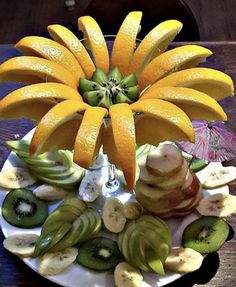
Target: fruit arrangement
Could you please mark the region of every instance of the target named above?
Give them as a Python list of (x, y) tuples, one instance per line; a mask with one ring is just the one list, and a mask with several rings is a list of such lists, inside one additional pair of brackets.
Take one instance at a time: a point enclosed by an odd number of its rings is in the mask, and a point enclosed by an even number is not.
[[(113, 43), (111, 56), (100, 28), (93, 17), (85, 16), (78, 18), (78, 26), (85, 38), (83, 43), (68, 29), (60, 25), (49, 25), (48, 32), (53, 40), (36, 36), (22, 38), (15, 46), (24, 55), (6, 61), (0, 65), (0, 81), (21, 82), (28, 84), (12, 92), (0, 101), (0, 119), (32, 118), (38, 123), (30, 142), (24, 141), (8, 141), (7, 145), (25, 164), (26, 168), (13, 168), (0, 173), (0, 185), (8, 191), (2, 206), (2, 215), (8, 223), (19, 228), (32, 228), (41, 225), (40, 234), (20, 233), (9, 236), (4, 240), (4, 248), (21, 257), (39, 257), (37, 269), (42, 276), (55, 275), (70, 269), (72, 264), (96, 271), (114, 270), (114, 281), (117, 287), (138, 287), (142, 284), (144, 272), (153, 272), (163, 277), (167, 270), (177, 273), (193, 272), (201, 266), (204, 254), (218, 250), (228, 238), (229, 226), (223, 218), (236, 213), (235, 196), (218, 193), (203, 198), (202, 187), (211, 188), (222, 186), (235, 179), (235, 167), (211, 169), (211, 165), (200, 160), (185, 158), (180, 150), (172, 144), (163, 144), (162, 141), (194, 141), (194, 131), (191, 120), (226, 121), (227, 116), (217, 101), (228, 96), (233, 96), (234, 89), (232, 79), (221, 71), (196, 66), (212, 54), (210, 50), (197, 45), (187, 45), (165, 51), (183, 26), (178, 20), (168, 20), (154, 27), (136, 47), (137, 37), (142, 16), (142, 12), (130, 12), (124, 20)], [(85, 172), (94, 162), (101, 147), (111, 163), (117, 165), (119, 178), (129, 190), (134, 190), (134, 194), (124, 193), (130, 200), (125, 203), (115, 196), (103, 199), (101, 177), (90, 171)], [(173, 233), (170, 226), (162, 219), (185, 216), (196, 209), (200, 218), (186, 226), (181, 237), (181, 247), (173, 245)], [(103, 200), (102, 208), (96, 206), (99, 200)], [(45, 184), (35, 186), (39, 180)], [(150, 148), (150, 143), (158, 148)], [(77, 187), (79, 194), (73, 193)], [(206, 175), (201, 169), (209, 171)], [(52, 201), (54, 209), (49, 208)]]
[(21, 82), (29, 84), (14, 91), (0, 101), (0, 119), (11, 119), (25, 117), (32, 118), (38, 123), (30, 144), (29, 152), (31, 156), (55, 149), (74, 149), (73, 159), (76, 164), (87, 169), (91, 166), (101, 146), (111, 162), (123, 171), (129, 189), (133, 190), (135, 185), (136, 165), (135, 151), (136, 145), (150, 144), (157, 145), (164, 140), (177, 141), (194, 141), (194, 131), (190, 120), (226, 121), (227, 116), (217, 101), (227, 96), (232, 96), (234, 91), (232, 79), (222, 72), (207, 68), (195, 67), (213, 53), (209, 49), (196, 45), (186, 45), (165, 51), (182, 27), (181, 22), (174, 20), (164, 21), (151, 30), (136, 48), (137, 35), (140, 29), (142, 12), (137, 11), (128, 13), (115, 37), (111, 55), (109, 55), (106, 41), (97, 22), (90, 15), (78, 18), (78, 27), (82, 32), (85, 39), (83, 43), (68, 29), (60, 25), (49, 25), (48, 31), (53, 40), (36, 36), (29, 36), (20, 40), (15, 46), (24, 56), (12, 58), (1, 64), (0, 71), (0, 81)]

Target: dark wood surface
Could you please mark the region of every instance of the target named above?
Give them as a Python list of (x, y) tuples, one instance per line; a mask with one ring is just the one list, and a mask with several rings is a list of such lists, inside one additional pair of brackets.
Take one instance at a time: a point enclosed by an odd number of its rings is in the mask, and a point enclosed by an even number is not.
[[(207, 257), (201, 269), (195, 273), (187, 275), (175, 282), (168, 285), (168, 287), (188, 287), (195, 286), (218, 287), (236, 287), (236, 239), (234, 235), (233, 238), (224, 245), (218, 253), (215, 253)], [(0, 244), (0, 287), (6, 286), (10, 287), (23, 286), (29, 287), (50, 286), (58, 286), (41, 277), (25, 265), (22, 261), (5, 250)], [(223, 71), (229, 74), (236, 83), (236, 42), (200, 42), (200, 44), (212, 50), (214, 53), (208, 60), (206, 65)], [(17, 120), (13, 121), (0, 121), (0, 168), (8, 156), (9, 152), (4, 143), (6, 140), (13, 139), (19, 135), (21, 137), (29, 131), (33, 127), (33, 123), (27, 120)], [(223, 100), (222, 104), (229, 116), (229, 126), (236, 132), (236, 97)], [(0, 45), (0, 62), (18, 54), (11, 45)], [(6, 84), (0, 84), (0, 98), (20, 85)], [(236, 216), (231, 216), (228, 221), (232, 227), (236, 230)], [(230, 189), (232, 193), (236, 194), (236, 189), (232, 186)], [(0, 243), (4, 239), (2, 232), (0, 232)], [(236, 160), (225, 164), (232, 164), (236, 166)], [(78, 277), (78, 287), (80, 286)], [(91, 287), (93, 286), (84, 286)]]

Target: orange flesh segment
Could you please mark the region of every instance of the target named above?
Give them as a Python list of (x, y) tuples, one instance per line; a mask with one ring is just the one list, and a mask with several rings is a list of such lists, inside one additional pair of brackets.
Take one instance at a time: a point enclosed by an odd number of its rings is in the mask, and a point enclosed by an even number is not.
[(91, 166), (94, 160), (98, 153), (102, 143), (101, 138), (102, 140), (103, 126), (103, 120), (107, 113), (107, 109), (100, 107), (90, 107), (85, 111), (82, 122), (80, 128), (76, 137), (74, 148), (74, 162), (83, 167), (87, 169)]
[(126, 75), (128, 72), (128, 67), (132, 58), (134, 50), (136, 43), (136, 38), (140, 28), (140, 24), (142, 16), (142, 12), (130, 12), (126, 17), (123, 22), (117, 34), (113, 45), (111, 63), (113, 68), (114, 67), (118, 67), (123, 75)]
[[(76, 113), (85, 111), (89, 107), (87, 104), (72, 100), (67, 100), (57, 104), (55, 107), (54, 107), (42, 118), (37, 127), (32, 138), (30, 146), (30, 154), (33, 155), (37, 153), (40, 153), (42, 149), (44, 144), (55, 130), (63, 124), (68, 121), (75, 117)], [(66, 136), (66, 129), (64, 132), (64, 136)]]
[(27, 36), (20, 40), (15, 46), (15, 48), (27, 56), (38, 56), (57, 63), (62, 65), (68, 70), (76, 77), (77, 81), (81, 78), (86, 77), (80, 65), (74, 55), (66, 48), (60, 44), (55, 41), (43, 37), (35, 36)]
[(25, 82), (29, 83), (50, 82), (58, 82), (69, 86), (77, 90), (78, 83), (76, 79), (73, 74), (72, 74), (60, 64), (44, 59), (38, 57), (28, 56), (21, 56), (19, 57), (12, 58), (1, 64), (0, 69), (0, 82)]
[(87, 46), (87, 48), (91, 50), (94, 60), (96, 67), (100, 68), (106, 73), (108, 73), (109, 69), (109, 55), (105, 39), (99, 26), (95, 20), (95, 19), (89, 16), (83, 16), (78, 19), (78, 26), (79, 30), (81, 30), (84, 36), (85, 40), (85, 46)]
[(133, 115), (129, 105), (125, 103), (120, 104), (116, 104), (111, 106), (109, 112), (111, 120), (112, 130), (114, 139), (115, 147), (116, 147), (118, 164), (123, 171), (125, 179), (126, 179), (127, 185), (130, 190), (133, 190), (135, 185), (136, 163), (136, 149), (135, 128)]
[(75, 34), (65, 27), (61, 25), (55, 24), (56, 25), (52, 25), (48, 26), (48, 31), (50, 35), (54, 40), (68, 48), (73, 54), (76, 58), (77, 60), (80, 64), (87, 78), (89, 79), (93, 76), (92, 75), (95, 70), (95, 66), (90, 56), (84, 46), (80, 41), (75, 35)]

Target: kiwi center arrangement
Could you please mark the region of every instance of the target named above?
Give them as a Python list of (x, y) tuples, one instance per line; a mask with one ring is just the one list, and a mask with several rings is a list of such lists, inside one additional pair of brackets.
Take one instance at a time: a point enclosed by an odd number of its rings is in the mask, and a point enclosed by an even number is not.
[(124, 77), (121, 73), (118, 67), (112, 68), (108, 74), (105, 74), (100, 68), (96, 68), (91, 79), (90, 80), (82, 78), (79, 82), (79, 91), (83, 98), (83, 100), (92, 106), (98, 106), (103, 107), (109, 109), (110, 105), (121, 103), (126, 103), (130, 104), (134, 102), (138, 99), (139, 95), (139, 87), (136, 75), (132, 73)]

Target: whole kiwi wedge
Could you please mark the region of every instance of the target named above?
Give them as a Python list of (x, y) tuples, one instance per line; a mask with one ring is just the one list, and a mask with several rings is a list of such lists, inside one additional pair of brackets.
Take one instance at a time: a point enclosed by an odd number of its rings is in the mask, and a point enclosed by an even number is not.
[(204, 216), (190, 223), (186, 228), (183, 233), (182, 240), (183, 246), (186, 248), (191, 248), (203, 254), (211, 253), (216, 251), (224, 244), (228, 237), (229, 233), (229, 226), (225, 220), (221, 218), (213, 216)]
[(90, 269), (100, 271), (104, 271), (109, 270), (115, 268), (117, 264), (121, 261), (122, 255), (119, 250), (118, 246), (116, 242), (108, 238), (102, 237), (97, 237), (87, 241), (78, 247), (78, 255), (76, 261), (81, 265)]
[(47, 203), (39, 199), (33, 194), (31, 190), (20, 188), (22, 189), (14, 189), (9, 192), (6, 196), (3, 202), (2, 207), (2, 214), (6, 221), (10, 224), (18, 227), (25, 228), (31, 228), (42, 225), (46, 219), (48, 215), (48, 208)]

